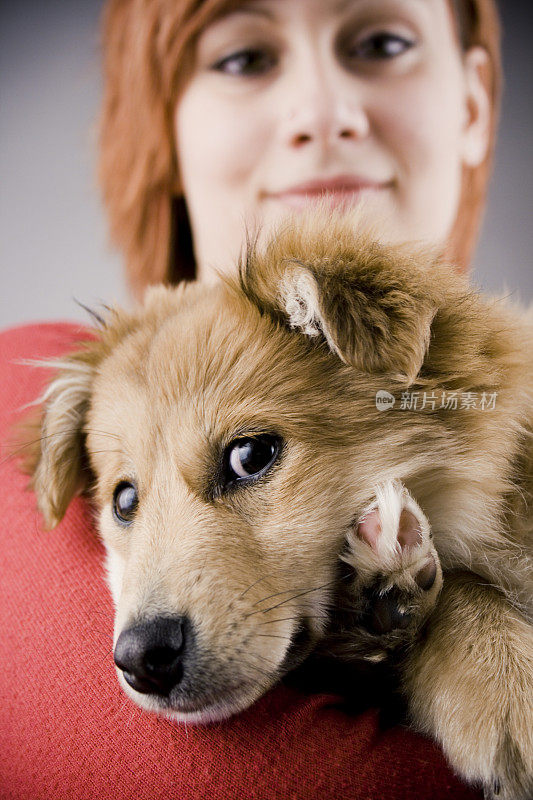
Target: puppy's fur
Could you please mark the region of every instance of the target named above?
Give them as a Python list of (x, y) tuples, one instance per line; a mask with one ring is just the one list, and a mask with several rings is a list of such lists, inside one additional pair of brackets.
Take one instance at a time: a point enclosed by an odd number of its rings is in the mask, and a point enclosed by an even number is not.
[[(412, 641), (402, 666), (402, 681), (413, 724), (438, 740), (454, 768), (466, 779), (482, 783), (487, 797), (524, 799), (533, 795), (533, 510), (533, 313), (503, 300), (484, 298), (431, 252), (375, 244), (335, 215), (325, 223), (311, 216), (279, 231), (262, 251), (250, 244), (236, 276), (209, 287), (195, 283), (149, 289), (143, 307), (132, 313), (113, 309), (93, 340), (56, 365), (60, 369), (42, 399), (41, 448), (35, 458), (33, 484), (47, 527), (58, 525), (75, 491), (89, 488), (99, 511), (99, 525), (108, 553), (109, 582), (116, 606), (115, 643), (123, 631), (140, 622), (178, 615), (193, 621), (196, 654), (180, 685), (164, 698), (132, 690), (118, 669), (122, 687), (143, 707), (193, 721), (216, 720), (247, 707), (320, 643), (337, 643), (344, 659), (357, 650), (358, 630), (338, 632), (331, 623), (337, 588), (339, 556), (359, 569), (353, 527), (376, 497), (376, 486), (401, 486), (429, 522), (444, 575), (443, 592), (435, 594), (426, 634)], [(269, 468), (253, 479), (227, 481), (228, 455), (234, 441), (265, 435), (278, 437), (279, 451)], [(122, 480), (137, 487), (138, 503), (132, 523), (121, 527), (112, 513), (114, 490)], [(439, 408), (442, 392), (497, 393), (494, 408)], [(401, 392), (437, 393), (435, 408), (400, 409)], [(384, 412), (376, 409), (375, 396), (380, 389), (395, 395), (395, 408)]]

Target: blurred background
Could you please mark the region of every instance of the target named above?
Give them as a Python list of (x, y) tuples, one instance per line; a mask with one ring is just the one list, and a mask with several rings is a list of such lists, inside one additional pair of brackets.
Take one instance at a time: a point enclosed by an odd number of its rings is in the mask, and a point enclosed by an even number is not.
[[(95, 178), (95, 119), (100, 99), (99, 20), (103, 0), (0, 0), (0, 327), (39, 320), (54, 319), (87, 321), (87, 315), (72, 298), (91, 306), (102, 301), (128, 303), (119, 254), (111, 250)], [(533, 16), (533, 5), (515, 0), (499, 0), (504, 30), (503, 51), (506, 82), (499, 141), (489, 202), (472, 278), (489, 291), (506, 291), (529, 302), (533, 298), (533, 51), (530, 44)]]

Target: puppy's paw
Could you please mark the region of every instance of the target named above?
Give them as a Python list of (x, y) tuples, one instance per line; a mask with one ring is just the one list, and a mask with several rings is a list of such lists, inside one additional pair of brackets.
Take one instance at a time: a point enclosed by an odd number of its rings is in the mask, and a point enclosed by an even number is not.
[(402, 666), (402, 691), (408, 703), (409, 717), (415, 728), (437, 740), (455, 772), (468, 782), (482, 786), (485, 800), (531, 800), (533, 796), (533, 626), (508, 601), (504, 594), (480, 577), (468, 573), (450, 572), (447, 576), (426, 636), (411, 650)]
[(436, 603), (442, 584), (442, 571), (437, 553), (432, 543), (429, 522), (416, 502), (399, 481), (391, 481), (377, 487), (375, 499), (356, 520), (348, 535), (348, 552), (340, 556), (355, 572), (350, 587), (350, 602), (356, 612), (355, 624), (358, 633), (354, 644), (358, 654), (371, 661), (380, 661), (386, 658), (390, 651), (415, 639), (416, 634)]

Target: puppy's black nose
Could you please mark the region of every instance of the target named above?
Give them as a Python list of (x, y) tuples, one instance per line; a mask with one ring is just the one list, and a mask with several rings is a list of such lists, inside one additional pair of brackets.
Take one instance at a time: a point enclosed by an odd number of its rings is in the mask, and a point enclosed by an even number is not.
[(120, 634), (115, 647), (114, 660), (117, 666), (121, 669), (128, 684), (138, 692), (167, 696), (174, 687), (181, 681), (183, 674), (183, 663), (185, 656), (190, 657), (193, 644), (193, 635), (192, 626), (186, 617), (160, 617), (149, 621), (138, 624), (127, 629)]

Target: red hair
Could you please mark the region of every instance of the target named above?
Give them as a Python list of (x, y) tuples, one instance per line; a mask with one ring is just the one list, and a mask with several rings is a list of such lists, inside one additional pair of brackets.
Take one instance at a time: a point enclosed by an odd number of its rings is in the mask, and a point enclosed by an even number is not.
[[(109, 217), (112, 240), (124, 251), (128, 280), (134, 292), (139, 293), (149, 284), (163, 281), (172, 283), (196, 276), (191, 233), (184, 200), (181, 195), (176, 155), (173, 115), (180, 93), (192, 72), (195, 44), (200, 32), (218, 16), (239, 5), (242, 0), (108, 0), (103, 15), (104, 94), (100, 122), (99, 147), (99, 179)], [(492, 103), (490, 148), (486, 158), (478, 168), (464, 168), (459, 212), (450, 236), (447, 256), (463, 270), (468, 266), (478, 233), (491, 171), (500, 101), (501, 85), (500, 28), (495, 0), (448, 0), (462, 51), (479, 44), (488, 52), (490, 65), (484, 76)]]
[(487, 89), (491, 105), (490, 135), (488, 152), (483, 162), (476, 168), (463, 167), (461, 194), (456, 218), (449, 237), (446, 255), (451, 262), (456, 264), (460, 271), (466, 271), (469, 267), (480, 230), (487, 194), (488, 184), (491, 176), (500, 110), (502, 88), (501, 39), (501, 30), (498, 12), (494, 0), (450, 0), (458, 36), (463, 52), (474, 46), (483, 46), (489, 57), (487, 66), (483, 71), (482, 78)]

